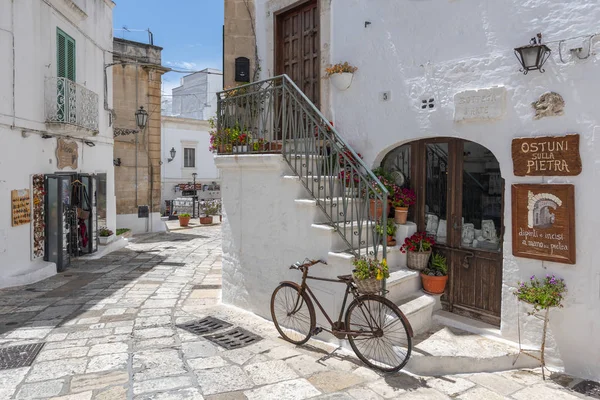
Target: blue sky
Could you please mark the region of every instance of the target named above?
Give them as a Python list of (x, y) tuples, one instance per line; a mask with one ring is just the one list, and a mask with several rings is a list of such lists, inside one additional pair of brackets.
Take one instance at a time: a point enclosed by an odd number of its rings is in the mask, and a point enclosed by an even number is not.
[[(121, 38), (148, 43), (148, 32), (137, 32), (133, 30), (144, 30), (149, 28), (154, 36), (154, 44), (163, 48), (162, 55), (162, 64), (169, 67), (185, 70), (200, 70), (208, 67), (222, 69), (222, 29), (224, 14), (224, 0), (115, 0), (116, 6), (113, 11), (114, 36)], [(179, 79), (186, 74), (176, 73), (168, 73), (163, 76), (163, 94), (170, 94), (173, 87), (179, 86)], [(122, 30), (124, 26), (132, 31), (128, 32)]]

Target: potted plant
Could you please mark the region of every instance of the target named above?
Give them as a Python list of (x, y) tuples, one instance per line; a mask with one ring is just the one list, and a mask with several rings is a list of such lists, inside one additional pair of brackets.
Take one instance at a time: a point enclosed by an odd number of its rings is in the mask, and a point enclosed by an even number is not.
[(441, 254), (436, 252), (433, 255), (431, 259), (431, 265), (423, 270), (420, 275), (422, 280), (423, 290), (428, 293), (433, 294), (440, 294), (444, 293), (448, 277), (448, 269), (446, 257)]
[(250, 140), (251, 136), (246, 132), (240, 130), (236, 132), (235, 139), (236, 140), (232, 140), (233, 146), (233, 152), (236, 153), (247, 153), (248, 151), (248, 144)]
[[(379, 220), (383, 214), (383, 200), (379, 197), (383, 195), (383, 191), (379, 185), (374, 181), (373, 181), (370, 188), (363, 189), (363, 195), (369, 198), (369, 218)], [(383, 175), (378, 175), (375, 170), (373, 171), (379, 180), (388, 192), (388, 210), (390, 209), (392, 196), (395, 192), (397, 187)]]
[(187, 227), (189, 223), (191, 217), (189, 213), (182, 213), (178, 215), (180, 226), (181, 227)]
[(387, 246), (396, 246), (396, 241), (395, 236), (397, 229), (397, 227), (394, 221), (388, 218), (387, 223), (387, 227), (388, 228), (384, 229), (383, 225), (378, 223), (376, 226), (376, 232), (383, 238), (385, 235), (386, 239)]
[(357, 197), (358, 193), (358, 186), (360, 179), (358, 173), (358, 158), (362, 159), (362, 155), (359, 153), (355, 153), (356, 157), (349, 149), (344, 148), (338, 157), (338, 161), (340, 168), (340, 172), (338, 173), (338, 177), (344, 184), (346, 197)]
[(400, 249), (402, 253), (407, 253), (407, 266), (412, 269), (421, 271), (426, 268), (432, 252), (432, 248), (435, 242), (432, 238), (428, 236), (426, 232), (417, 232), (410, 237), (406, 238), (404, 243)]
[(348, 89), (352, 83), (353, 77), (354, 72), (356, 72), (358, 68), (350, 65), (347, 61), (343, 63), (340, 63), (327, 67), (325, 71), (327, 76), (330, 80), (334, 87), (342, 91)]
[(353, 264), (355, 268), (353, 271), (353, 279), (360, 293), (376, 293), (381, 291), (381, 280), (389, 278), (389, 271), (386, 260), (384, 259), (380, 262), (376, 259), (365, 257), (353, 259)]
[(393, 196), (392, 203), (395, 210), (394, 218), (396, 223), (401, 224), (406, 224), (409, 206), (413, 205), (416, 201), (416, 197), (415, 193), (412, 189), (406, 188), (401, 188), (397, 187)]
[(213, 200), (211, 201), (206, 201), (200, 204), (200, 208), (204, 216), (199, 217), (200, 223), (204, 225), (213, 224), (213, 215), (218, 215), (220, 210), (220, 202)]
[(104, 226), (99, 228), (98, 233), (99, 239), (99, 243), (102, 245), (106, 245), (112, 241), (114, 237), (114, 235), (113, 231)]

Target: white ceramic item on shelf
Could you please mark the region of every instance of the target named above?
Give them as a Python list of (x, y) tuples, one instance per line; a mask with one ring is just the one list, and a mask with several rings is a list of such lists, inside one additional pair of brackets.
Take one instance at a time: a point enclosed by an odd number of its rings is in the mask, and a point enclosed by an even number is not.
[(338, 73), (330, 75), (329, 79), (335, 88), (341, 91), (347, 90), (350, 86), (352, 82), (353, 78), (353, 73), (344, 72), (342, 73)]
[(437, 232), (439, 221), (439, 217), (436, 215), (431, 213), (427, 213), (425, 214), (426, 222), (426, 231), (428, 234), (435, 235), (437, 234)]
[(447, 236), (447, 221), (440, 218), (437, 231), (437, 236), (438, 238)]
[(474, 224), (470, 223), (466, 223), (463, 225), (462, 232), (462, 242), (465, 244), (471, 244), (475, 238), (475, 233)]
[(482, 220), (482, 234), (485, 239), (489, 240), (493, 240), (497, 238), (496, 233), (495, 225), (493, 220)]

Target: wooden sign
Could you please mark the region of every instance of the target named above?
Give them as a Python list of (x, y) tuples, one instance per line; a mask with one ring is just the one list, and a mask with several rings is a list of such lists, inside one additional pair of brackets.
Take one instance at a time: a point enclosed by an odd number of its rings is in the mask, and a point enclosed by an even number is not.
[(512, 239), (513, 255), (520, 257), (530, 258), (571, 264), (575, 264), (576, 260), (574, 191), (574, 185), (556, 184), (514, 184), (512, 188)]
[(31, 219), (30, 198), (30, 193), (29, 189), (24, 189), (20, 190), (11, 190), (11, 205), (12, 211), (11, 215), (12, 225), (14, 227), (30, 223)]
[(77, 169), (78, 165), (78, 147), (77, 142), (69, 141), (65, 139), (59, 138), (57, 141), (57, 151), (56, 149), (57, 165), (58, 169), (62, 169), (66, 167), (69, 167), (73, 169)]
[(514, 174), (517, 176), (570, 176), (579, 175), (582, 169), (582, 165), (579, 150), (579, 146), (580, 138), (578, 133), (564, 136), (554, 136), (512, 139), (512, 154)]

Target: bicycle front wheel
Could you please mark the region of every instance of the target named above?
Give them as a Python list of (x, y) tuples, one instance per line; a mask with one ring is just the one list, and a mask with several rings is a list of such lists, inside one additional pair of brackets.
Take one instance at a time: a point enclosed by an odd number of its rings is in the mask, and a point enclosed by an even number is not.
[(349, 343), (358, 357), (370, 367), (386, 372), (395, 372), (403, 368), (410, 358), (412, 342), (406, 320), (396, 305), (384, 297), (373, 295), (365, 295), (357, 298), (350, 304), (345, 317), (346, 330), (353, 332), (348, 334)]
[(305, 344), (311, 336), (316, 324), (314, 307), (306, 292), (302, 292), (299, 286), (293, 283), (286, 282), (278, 286), (272, 294), (271, 303), (271, 315), (276, 328), (281, 335), (283, 339), (297, 345)]

